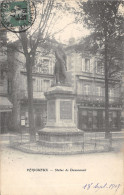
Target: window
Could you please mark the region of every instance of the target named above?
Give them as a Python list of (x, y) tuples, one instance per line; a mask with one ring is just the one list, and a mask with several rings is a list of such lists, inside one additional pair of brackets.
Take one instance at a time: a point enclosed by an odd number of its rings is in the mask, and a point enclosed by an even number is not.
[(50, 58), (49, 65), (49, 74), (53, 74), (54, 72), (55, 60), (55, 59)]
[(95, 69), (97, 74), (104, 74), (104, 66), (102, 62), (100, 61), (95, 61)]
[(119, 120), (118, 113), (119, 112), (113, 111), (113, 122), (112, 127), (115, 127), (113, 128), (118, 127)]
[(79, 128), (85, 130), (83, 129), (91, 130), (92, 129), (93, 121), (92, 111), (88, 110), (84, 110), (80, 112), (79, 119)]
[(114, 89), (109, 89), (109, 101), (112, 102), (114, 101)]
[(90, 59), (82, 59), (82, 71), (86, 72), (90, 72)]
[(85, 59), (85, 72), (90, 72), (90, 59)]
[(84, 88), (84, 93), (85, 95), (89, 95), (90, 93), (90, 86), (89, 85), (85, 85)]
[(49, 59), (43, 59), (42, 64), (42, 72), (45, 73), (49, 73)]
[(42, 82), (44, 82), (40, 79), (38, 77), (34, 82), (34, 91), (38, 92), (42, 92), (43, 90)]
[(109, 128), (111, 129), (119, 127), (119, 112), (115, 111), (110, 111), (109, 114)]
[(96, 87), (96, 96), (102, 96), (102, 88), (100, 87)]
[(34, 81), (33, 85), (34, 83), (33, 88), (34, 86), (33, 90), (36, 92), (46, 92), (50, 86), (51, 83), (50, 80), (43, 80), (39, 78), (36, 78), (36, 80), (34, 80)]
[(95, 131), (98, 127), (98, 112), (94, 110), (93, 111), (93, 129), (95, 129)]
[(114, 97), (114, 89), (110, 89), (109, 92), (109, 97)]
[(49, 72), (49, 70), (50, 66), (49, 68), (50, 64), (50, 59), (48, 58), (37, 58), (36, 61), (36, 65), (35, 72), (38, 72), (44, 74), (48, 74)]
[(50, 80), (44, 80), (44, 92), (46, 92), (50, 86)]

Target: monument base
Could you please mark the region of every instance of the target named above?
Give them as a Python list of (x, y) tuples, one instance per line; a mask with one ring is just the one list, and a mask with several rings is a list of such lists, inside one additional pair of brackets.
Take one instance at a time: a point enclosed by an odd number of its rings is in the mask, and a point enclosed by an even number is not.
[(43, 146), (45, 148), (46, 152), (46, 153), (57, 154), (70, 154), (79, 153), (83, 152), (83, 143), (84, 143), (83, 139), (84, 135), (83, 131), (76, 129), (69, 130), (65, 128), (56, 128), (58, 129), (52, 128), (44, 128), (44, 129), (39, 131), (39, 144)]
[(83, 140), (84, 136), (84, 132), (76, 128), (76, 126), (74, 120), (74, 116), (75, 98), (75, 94), (73, 94), (73, 91), (71, 87), (59, 86), (53, 86), (55, 87), (51, 87), (49, 91), (45, 94), (47, 99), (47, 122), (46, 127), (38, 132), (39, 134), (39, 144), (43, 147), (46, 152), (46, 153), (53, 154), (67, 154), (82, 153), (84, 144)]

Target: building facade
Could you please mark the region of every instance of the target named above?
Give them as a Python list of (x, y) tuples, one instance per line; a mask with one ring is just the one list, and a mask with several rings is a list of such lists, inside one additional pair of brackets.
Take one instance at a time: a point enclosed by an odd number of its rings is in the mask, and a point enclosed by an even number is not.
[(9, 83), (8, 78), (8, 69), (7, 52), (6, 41), (6, 31), (4, 30), (0, 30), (0, 39), (1, 37), (0, 44), (0, 133), (7, 133), (9, 130), (9, 120), (12, 110), (12, 103), (10, 102), (8, 94), (9, 94), (8, 87)]
[[(39, 129), (43, 128), (45, 125), (47, 117), (47, 103), (44, 94), (53, 83), (54, 81), (53, 71), (54, 71), (55, 58), (53, 54), (52, 53), (48, 53), (50, 54), (44, 56), (40, 54), (37, 57), (36, 55), (35, 65), (33, 68), (32, 79), (33, 77), (33, 92), (34, 108), (34, 112), (35, 126), (36, 130)], [(20, 80), (21, 84), (20, 91), (20, 110), (21, 126), (23, 127), (27, 127), (29, 126), (28, 117), (28, 102), (27, 83), (27, 79), (25, 66), (21, 66), (20, 71)]]
[[(92, 55), (87, 51), (77, 52), (75, 49), (74, 45), (67, 47), (67, 64), (68, 72), (70, 72), (72, 78), (71, 82), (73, 82), (73, 87), (76, 94), (77, 116), (77, 124), (78, 128), (87, 131), (105, 131), (105, 86), (104, 67), (103, 60), (101, 59), (99, 55), (94, 56)], [(109, 79), (109, 129), (112, 131), (119, 131), (121, 128), (121, 94), (120, 79)]]
[[(76, 52), (74, 45), (70, 46), (66, 47), (67, 63), (67, 75), (70, 82), (76, 95), (75, 102), (75, 122), (78, 128), (87, 131), (105, 131), (105, 89), (104, 70), (104, 66), (103, 61), (99, 55), (93, 56), (88, 51)], [(55, 81), (54, 76), (55, 56), (53, 51), (43, 56), (42, 49), (41, 49), (39, 46), (32, 75), (33, 79), (33, 88), (34, 110), (35, 126), (36, 130), (43, 128), (45, 125), (47, 117), (47, 101), (44, 94)], [(29, 124), (28, 119), (28, 106), (27, 79), (27, 75), (25, 67), (25, 57), (21, 54), (15, 52), (13, 58), (15, 62), (16, 68), (15, 80), (16, 86), (15, 84), (14, 90), (16, 87), (16, 97), (18, 104), (14, 106), (15, 108), (18, 105), (19, 117), (18, 117), (21, 128), (28, 128)], [(120, 79), (110, 79), (109, 82), (109, 127), (111, 131), (119, 131), (121, 127), (121, 106), (122, 108), (121, 100), (121, 96)]]

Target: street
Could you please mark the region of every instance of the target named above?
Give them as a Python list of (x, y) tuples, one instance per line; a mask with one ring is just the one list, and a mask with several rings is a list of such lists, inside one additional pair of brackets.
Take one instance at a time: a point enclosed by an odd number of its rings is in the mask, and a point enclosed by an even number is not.
[(6, 139), (1, 142), (1, 195), (42, 195), (64, 195), (68, 194), (77, 195), (85, 195), (95, 194), (102, 195), (106, 194), (115, 195), (113, 194), (121, 195), (123, 194), (122, 190), (123, 190), (122, 184), (123, 178), (123, 156), (122, 152), (99, 153), (76, 155), (59, 156), (34, 154), (30, 154), (15, 150), (9, 147), (9, 141)]

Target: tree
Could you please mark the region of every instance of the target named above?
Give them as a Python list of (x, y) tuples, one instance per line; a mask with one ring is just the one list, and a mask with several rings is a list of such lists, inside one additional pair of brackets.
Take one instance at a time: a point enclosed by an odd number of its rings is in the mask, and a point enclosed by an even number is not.
[(18, 128), (17, 114), (18, 108), (18, 95), (17, 90), (16, 93), (17, 87), (14, 86), (17, 85), (16, 78), (17, 65), (17, 61), (12, 62), (14, 56), (13, 56), (15, 52), (18, 52), (24, 55), (25, 57), (26, 64), (27, 78), (28, 101), (28, 110), (29, 122), (30, 138), (31, 142), (36, 140), (34, 123), (33, 104), (33, 92), (32, 73), (32, 69), (35, 63), (35, 56), (38, 45), (40, 43), (44, 44), (47, 38), (46, 39), (48, 32), (48, 27), (50, 26), (51, 16), (53, 19), (52, 14), (52, 13), (54, 2), (54, 0), (45, 0), (41, 2), (41, 3), (37, 1), (35, 5), (36, 7), (37, 12), (36, 27), (35, 24), (28, 29), (29, 30), (19, 33), (14, 34), (18, 37), (18, 41), (21, 45), (21, 49), (17, 46), (20, 44), (16, 44), (12, 39), (11, 44), (9, 44), (9, 45), (3, 42), (1, 47), (7, 47), (7, 50), (10, 55), (8, 59), (9, 62), (11, 66), (11, 70), (12, 84), (13, 95), (12, 98), (14, 102), (15, 105), (13, 111), (14, 116), (13, 114), (14, 129)]
[[(33, 106), (33, 92), (32, 73), (32, 68), (35, 62), (35, 58), (36, 50), (40, 41), (40, 40), (44, 40), (44, 33), (48, 24), (48, 22), (50, 18), (53, 7), (54, 0), (44, 0), (41, 5), (42, 5), (42, 10), (40, 22), (38, 27), (33, 32), (33, 33), (31, 32), (32, 28), (28, 31), (26, 33), (26, 31), (19, 34), (19, 39), (22, 45), (23, 53), (25, 57), (26, 61), (27, 80), (28, 99), (28, 107), (29, 125), (30, 137), (30, 141), (34, 141), (36, 140), (35, 131), (34, 121)], [(38, 4), (39, 6), (39, 3)]]
[[(122, 39), (123, 24), (123, 20), (122, 16), (119, 12), (120, 5), (121, 6), (123, 6), (123, 1), (93, 1), (89, 0), (85, 2), (80, 2), (79, 5), (81, 12), (78, 12), (78, 13), (84, 21), (84, 22), (90, 30), (91, 28), (94, 37), (94, 41), (97, 46), (95, 48), (97, 52), (99, 50), (104, 60), (105, 80), (105, 124), (106, 138), (110, 136), (109, 123), (109, 98), (108, 94), (109, 78), (114, 72), (109, 71), (114, 69), (115, 73), (116, 72), (122, 64), (123, 63), (120, 63), (120, 56), (123, 57), (122, 56), (121, 51), (119, 51), (119, 47), (115, 47), (117, 41), (119, 42), (120, 39)], [(119, 63), (115, 63), (115, 62), (119, 62)], [(121, 54), (119, 55), (117, 53)]]
[[(55, 36), (53, 35), (59, 32), (50, 33), (50, 31), (52, 31), (54, 26), (58, 20), (58, 18), (60, 19), (56, 13), (58, 13), (61, 9), (62, 8), (61, 3), (58, 2), (54, 0), (46, 0), (39, 2), (37, 0), (36, 4), (37, 16), (36, 23), (30, 27), (27, 31), (19, 33), (16, 33), (19, 42), (21, 43), (22, 49), (20, 49), (17, 45), (13, 43), (11, 46), (11, 50), (24, 54), (26, 62), (27, 81), (28, 99), (28, 110), (29, 124), (30, 140), (35, 142), (36, 138), (36, 134), (34, 124), (33, 104), (33, 90), (32, 75), (32, 71), (33, 67), (35, 64), (35, 59), (37, 51), (38, 45), (40, 44), (43, 48), (48, 46), (48, 44), (50, 48), (50, 37), (51, 37)], [(51, 45), (51, 47), (55, 47), (52, 44)], [(62, 9), (65, 10), (65, 9), (66, 8)]]

